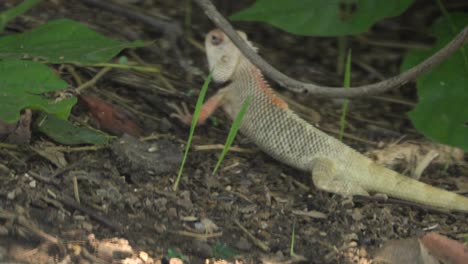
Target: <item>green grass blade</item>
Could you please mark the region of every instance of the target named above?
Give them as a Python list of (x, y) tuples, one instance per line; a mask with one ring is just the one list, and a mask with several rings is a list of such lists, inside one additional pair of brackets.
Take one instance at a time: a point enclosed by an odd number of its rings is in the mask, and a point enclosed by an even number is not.
[[(345, 98), (343, 104), (342, 109), (342, 113), (340, 119), (340, 132), (339, 137), (340, 141), (342, 141), (344, 132), (346, 125), (346, 115), (348, 107), (349, 100)], [(351, 50), (349, 50), (347, 55), (345, 69), (344, 79), (344, 83), (343, 85), (346, 89), (350, 87), (351, 69)]]
[(189, 136), (187, 142), (183, 159), (175, 182), (173, 186), (173, 191), (176, 191), (178, 189), (178, 185), (181, 177), (191, 144), (196, 125), (198, 120), (203, 103), (210, 81), (211, 83), (212, 75), (213, 71), (211, 71), (204, 83), (199, 95), (194, 112), (190, 129)]
[(348, 45), (348, 40), (346, 36), (339, 36), (337, 37), (338, 47), (338, 52), (337, 69), (336, 67), (337, 74), (341, 74), (344, 70), (345, 65), (346, 48)]
[(245, 100), (243, 104), (232, 125), (230, 130), (222, 152), (212, 173), (212, 176), (215, 175), (220, 165), (233, 142), (237, 133), (237, 132), (241, 125), (242, 120), (249, 105), (251, 100), (251, 96), (248, 96)]
[(25, 0), (20, 4), (15, 7), (12, 8), (0, 13), (0, 33), (3, 32), (4, 28), (8, 22), (15, 18), (16, 17), (24, 13), (33, 7), (41, 1), (42, 0)]
[(295, 255), (294, 251), (295, 241), (295, 222), (293, 222), (292, 232), (291, 236), (290, 251), (290, 256), (294, 256)]

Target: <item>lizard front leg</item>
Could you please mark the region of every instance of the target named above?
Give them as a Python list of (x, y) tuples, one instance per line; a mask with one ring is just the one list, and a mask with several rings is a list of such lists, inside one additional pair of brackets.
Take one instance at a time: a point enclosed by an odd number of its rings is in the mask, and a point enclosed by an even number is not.
[[(225, 93), (225, 90), (220, 90), (203, 104), (197, 121), (197, 126), (205, 123), (208, 117), (210, 117), (219, 106), (223, 103)], [(193, 115), (189, 111), (186, 105), (182, 103), (182, 109), (177, 105), (173, 103), (169, 103), (168, 106), (172, 108), (175, 112), (169, 116), (177, 118), (184, 124), (190, 126), (192, 121)]]
[(312, 174), (312, 178), (314, 185), (318, 188), (326, 191), (336, 193), (345, 196), (360, 195), (367, 196), (369, 195), (367, 191), (356, 183), (348, 181), (344, 178), (337, 174), (336, 166), (332, 160), (327, 158), (316, 158), (313, 162)]

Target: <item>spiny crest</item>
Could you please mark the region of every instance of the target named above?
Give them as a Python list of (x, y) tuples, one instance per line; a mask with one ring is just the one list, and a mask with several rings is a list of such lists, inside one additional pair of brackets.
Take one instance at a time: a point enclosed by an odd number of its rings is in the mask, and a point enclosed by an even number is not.
[(259, 69), (254, 66), (253, 65), (251, 69), (251, 73), (255, 78), (257, 84), (259, 89), (260, 87), (260, 91), (269, 99), (272, 104), (282, 109), (288, 109), (288, 105), (286, 101), (285, 101), (275, 94), (269, 84), (265, 79), (263, 74)]

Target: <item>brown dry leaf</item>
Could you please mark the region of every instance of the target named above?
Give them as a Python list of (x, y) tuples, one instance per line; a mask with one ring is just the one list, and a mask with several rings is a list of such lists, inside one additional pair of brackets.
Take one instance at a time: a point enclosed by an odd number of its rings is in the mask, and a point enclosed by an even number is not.
[(56, 145), (50, 142), (45, 141), (41, 141), (31, 147), (36, 153), (50, 161), (52, 163), (59, 168), (60, 168), (64, 167), (68, 165), (68, 163), (63, 152), (58, 150), (53, 149)]
[(80, 95), (79, 98), (89, 107), (90, 111), (94, 117), (99, 122), (100, 128), (106, 131), (115, 135), (122, 135), (125, 133), (137, 137), (143, 135), (143, 130), (136, 122), (131, 119), (129, 114), (124, 110), (119, 107), (109, 103), (103, 101), (97, 98), (90, 96)]
[(464, 159), (464, 153), (461, 149), (435, 143), (431, 142), (406, 142), (399, 144), (393, 144), (381, 149), (371, 151), (366, 154), (378, 163), (391, 168), (398, 164), (402, 164), (412, 172), (411, 175), (417, 178), (421, 175), (425, 168), (431, 163), (446, 165), (447, 164), (451, 164), (455, 162), (462, 162)]
[(422, 245), (427, 248), (430, 254), (434, 256), (441, 261), (446, 264), (464, 264), (468, 263), (468, 248), (461, 243), (457, 241), (433, 232), (431, 232), (423, 236), (420, 240)]
[(409, 239), (394, 240), (390, 240), (385, 243), (383, 247), (378, 250), (374, 255), (375, 263), (396, 264), (404, 263), (423, 264), (439, 264), (438, 260), (428, 254), (426, 249), (422, 245), (417, 238), (407, 238)]

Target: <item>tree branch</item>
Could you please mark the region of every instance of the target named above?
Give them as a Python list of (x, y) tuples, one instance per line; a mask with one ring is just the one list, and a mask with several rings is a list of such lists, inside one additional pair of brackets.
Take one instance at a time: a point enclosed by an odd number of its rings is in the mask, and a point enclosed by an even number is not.
[(422, 74), (427, 72), (442, 62), (460, 48), (468, 39), (468, 26), (463, 29), (456, 37), (443, 48), (419, 64), (400, 74), (380, 82), (372, 84), (356, 87), (352, 87), (352, 89), (338, 89), (344, 87), (331, 87), (321, 86), (311, 83), (306, 83), (295, 80), (282, 73), (269, 64), (244, 42), (231, 25), (218, 11), (214, 5), (208, 0), (195, 0), (196, 3), (203, 9), (205, 13), (213, 22), (218, 27), (223, 30), (244, 55), (267, 76), (275, 81), (282, 86), (294, 92), (301, 92), (326, 97), (347, 97), (345, 98), (359, 97), (380, 94), (391, 89), (399, 87), (413, 80)]

